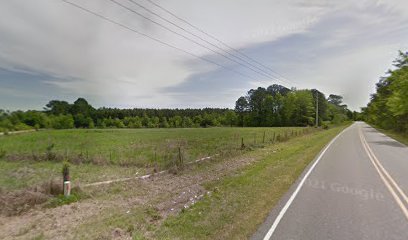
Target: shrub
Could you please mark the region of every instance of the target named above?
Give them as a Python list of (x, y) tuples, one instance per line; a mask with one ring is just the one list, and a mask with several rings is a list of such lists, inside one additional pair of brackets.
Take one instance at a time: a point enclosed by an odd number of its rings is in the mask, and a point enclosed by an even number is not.
[(71, 114), (67, 115), (65, 115), (53, 116), (51, 119), (51, 124), (52, 128), (57, 129), (67, 129), (74, 128), (74, 120)]
[(51, 161), (56, 160), (57, 156), (53, 151), (53, 150), (55, 146), (55, 144), (51, 143), (53, 144), (48, 145), (46, 149), (46, 160)]
[(29, 130), (33, 128), (23, 123), (18, 123), (14, 126), (14, 130), (18, 131)]

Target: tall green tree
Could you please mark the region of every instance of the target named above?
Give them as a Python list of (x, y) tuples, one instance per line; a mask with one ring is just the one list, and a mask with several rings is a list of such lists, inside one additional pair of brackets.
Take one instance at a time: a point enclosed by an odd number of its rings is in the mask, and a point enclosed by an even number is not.
[(248, 110), (249, 106), (247, 99), (243, 96), (239, 98), (238, 99), (235, 104), (235, 110), (237, 113), (239, 117), (239, 126), (243, 127), (244, 125), (244, 117), (246, 113), (249, 109)]
[(376, 85), (376, 93), (371, 96), (371, 100), (365, 109), (363, 109), (365, 120), (382, 128), (395, 130), (404, 132), (408, 132), (408, 54), (400, 51), (398, 56), (394, 63), (395, 69), (388, 71), (388, 76), (380, 78), (380, 80)]

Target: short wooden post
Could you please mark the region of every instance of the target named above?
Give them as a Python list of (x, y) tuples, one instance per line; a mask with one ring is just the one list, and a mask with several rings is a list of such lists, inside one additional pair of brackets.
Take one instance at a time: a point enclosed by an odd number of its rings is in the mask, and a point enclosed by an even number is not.
[(63, 174), (63, 192), (65, 197), (66, 197), (70, 196), (71, 188), (70, 180), (69, 165), (68, 163), (64, 163), (62, 172)]
[(158, 168), (157, 153), (155, 149), (154, 156), (154, 173), (160, 172), (158, 171), (159, 169)]
[(183, 168), (183, 158), (181, 152), (181, 147), (178, 147), (178, 151), (179, 163), (179, 167), (182, 168)]

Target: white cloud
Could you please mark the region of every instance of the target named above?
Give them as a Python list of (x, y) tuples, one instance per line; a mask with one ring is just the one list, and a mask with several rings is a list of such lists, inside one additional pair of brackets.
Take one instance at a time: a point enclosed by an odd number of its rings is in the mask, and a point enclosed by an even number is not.
[[(19, 69), (46, 74), (53, 78), (42, 81), (74, 96), (90, 96), (98, 101), (99, 105), (106, 104), (129, 107), (138, 106), (157, 107), (176, 106), (179, 102), (173, 93), (165, 94), (161, 89), (181, 84), (195, 74), (210, 72), (218, 68), (202, 61), (191, 61), (192, 57), (94, 17), (60, 1), (50, 0), (40, 0), (34, 1), (15, 0), (3, 1), (0, 10), (0, 67), (7, 69)], [(397, 24), (406, 19), (407, 4), (403, 1), (361, 1), (357, 4), (353, 1), (301, 0), (291, 1), (281, 0), (277, 1), (263, 0), (255, 1), (239, 0), (211, 1), (168, 0), (158, 2), (162, 5), (235, 47), (244, 49), (260, 43), (270, 42), (293, 34), (308, 33), (310, 29), (332, 13), (349, 11), (354, 14), (350, 9), (360, 9), (354, 19), (368, 24), (356, 24), (368, 28), (370, 32), (383, 30), (375, 28), (375, 23), (385, 27), (385, 23)], [(93, 1), (71, 0), (102, 13), (139, 30), (201, 56), (210, 56), (214, 54), (151, 23), (107, 1)], [(333, 35), (323, 43), (321, 47), (332, 48), (341, 46), (357, 35), (359, 30), (354, 28), (327, 29)], [(322, 59), (317, 61), (315, 68), (320, 70), (322, 78), (339, 73)], [(341, 61), (348, 62), (346, 54), (340, 54), (337, 58), (332, 56), (337, 65), (348, 66)], [(385, 9), (381, 14), (393, 12), (393, 16), (378, 19), (378, 14), (368, 14), (379, 9)], [(385, 50), (375, 56), (375, 64), (388, 60), (389, 56), (382, 57)], [(369, 56), (370, 50), (364, 50), (364, 54), (353, 54), (354, 59), (362, 59)], [(342, 84), (333, 82), (331, 91), (338, 92), (342, 90)], [(209, 101), (212, 106), (226, 106), (225, 102)], [(143, 0), (135, 0), (143, 5), (152, 6)], [(127, 0), (117, 0), (131, 6)], [(296, 77), (302, 71), (290, 74)], [(195, 98), (191, 96), (191, 102), (198, 102)], [(188, 102), (188, 96), (183, 98), (184, 103)], [(313, 79), (303, 79), (309, 82), (314, 83)], [(281, 64), (291, 65), (290, 61)], [(158, 21), (157, 17), (148, 15)], [(344, 78), (353, 77), (346, 74)], [(404, 41), (400, 40), (402, 47)]]
[[(4, 2), (0, 11), (0, 35), (2, 39), (0, 43), (0, 66), (4, 68), (22, 68), (51, 75), (63, 80), (53, 80), (55, 85), (74, 94), (85, 95), (97, 95), (117, 98), (115, 103), (120, 104), (139, 103), (136, 96), (150, 94), (154, 97), (141, 104), (151, 105), (151, 100), (163, 97), (155, 95), (157, 89), (179, 83), (195, 72), (204, 69), (201, 65), (194, 69), (188, 68), (184, 63), (191, 57), (116, 26), (96, 18), (60, 1), (47, 0), (31, 1), (16, 0)], [(305, 30), (311, 22), (310, 17), (313, 11), (306, 11), (299, 9), (291, 9), (291, 5), (283, 1), (278, 1), (268, 8), (268, 1), (260, 1), (255, 4), (244, 1), (214, 1), (205, 2), (175, 1), (162, 2), (166, 7), (236, 47), (242, 47), (256, 42), (270, 40), (286, 34)], [(182, 39), (137, 16), (106, 1), (76, 1), (75, 2), (102, 13), (154, 36), (193, 52), (203, 55), (210, 53), (192, 43)], [(256, 29), (264, 29), (269, 34), (254, 36)], [(138, 1), (147, 5), (145, 1)], [(203, 62), (204, 67), (209, 65)]]

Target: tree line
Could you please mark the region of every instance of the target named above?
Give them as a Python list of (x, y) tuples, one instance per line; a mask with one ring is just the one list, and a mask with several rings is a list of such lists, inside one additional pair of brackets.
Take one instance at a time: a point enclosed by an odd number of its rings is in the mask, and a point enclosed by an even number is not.
[(381, 77), (379, 81), (376, 85), (376, 93), (372, 94), (370, 101), (366, 107), (361, 110), (366, 121), (378, 127), (385, 129), (393, 130), (405, 133), (408, 133), (408, 53), (404, 53), (400, 51), (398, 56), (393, 63), (394, 69), (388, 71), (386, 77)]
[(238, 115), (237, 125), (242, 126), (261, 127), (284, 126), (311, 126), (315, 124), (316, 118), (316, 109), (318, 109), (318, 124), (339, 123), (348, 120), (352, 120), (358, 118), (358, 113), (350, 111), (344, 103), (342, 96), (331, 94), (328, 98), (322, 93), (315, 89), (310, 90), (306, 89), (299, 90), (295, 89), (289, 89), (281, 85), (274, 84), (266, 88), (261, 87), (249, 90), (246, 96), (242, 96), (236, 101), (235, 110)]
[(303, 90), (289, 89), (277, 84), (264, 88), (250, 89), (246, 96), (240, 97), (236, 102), (235, 110), (224, 108), (184, 109), (144, 109), (140, 108), (128, 109), (108, 108), (104, 107), (96, 109), (83, 98), (79, 98), (71, 104), (66, 101), (53, 100), (46, 104), (43, 111), (17, 111), (11, 112), (0, 110), (0, 131), (14, 131), (30, 129), (50, 128), (59, 129), (82, 128), (181, 128), (223, 126), (251, 126), (255, 127), (278, 126), (303, 126), (314, 125), (316, 104), (316, 97), (318, 102), (319, 123), (321, 124), (326, 121), (337, 123), (354, 118), (355, 113), (351, 112), (342, 102), (342, 97), (337, 95), (331, 95), (326, 99), (325, 95), (317, 90)]
[(46, 104), (43, 111), (33, 111), (35, 110), (9, 112), (4, 110), (0, 110), (0, 131), (14, 131), (31, 129), (50, 128), (59, 129), (82, 128), (184, 128), (199, 127), (222, 126), (235, 126), (236, 116), (235, 111), (228, 109), (215, 108), (193, 109), (141, 109), (143, 108), (128, 109), (108, 108), (104, 107), (96, 109), (83, 98), (78, 98), (75, 102), (71, 104), (65, 101), (53, 100)]

